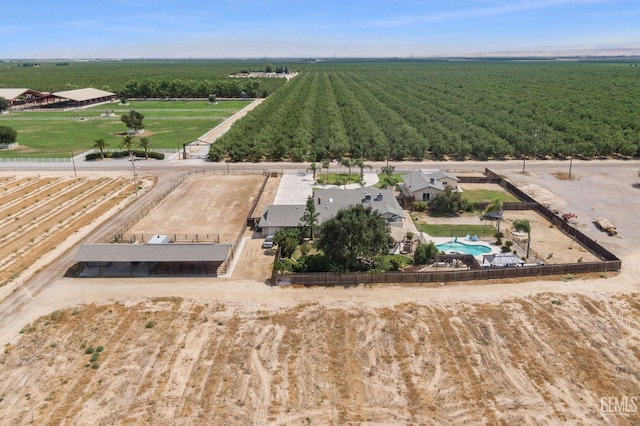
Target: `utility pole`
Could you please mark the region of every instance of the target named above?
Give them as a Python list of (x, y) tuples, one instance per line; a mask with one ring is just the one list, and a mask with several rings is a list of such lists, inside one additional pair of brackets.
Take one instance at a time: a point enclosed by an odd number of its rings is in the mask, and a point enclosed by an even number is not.
[(73, 166), (74, 173), (74, 177), (77, 177), (76, 165), (75, 164), (75, 159), (73, 151), (71, 149), (71, 158)]
[(138, 192), (136, 177), (135, 166), (133, 156), (130, 155), (130, 161), (132, 165), (133, 180), (135, 191), (135, 195), (137, 198)]
[(572, 144), (570, 155), (570, 163), (569, 167), (568, 180), (571, 180), (572, 164), (572, 160), (573, 158), (574, 148)]

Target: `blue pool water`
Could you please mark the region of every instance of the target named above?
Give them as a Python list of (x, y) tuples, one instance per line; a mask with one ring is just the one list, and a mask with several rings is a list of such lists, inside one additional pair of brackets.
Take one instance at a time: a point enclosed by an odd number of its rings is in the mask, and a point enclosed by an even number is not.
[(470, 254), (477, 256), (491, 252), (491, 248), (485, 245), (470, 245), (454, 241), (453, 241), (435, 246), (441, 251), (446, 252), (457, 252), (461, 253)]

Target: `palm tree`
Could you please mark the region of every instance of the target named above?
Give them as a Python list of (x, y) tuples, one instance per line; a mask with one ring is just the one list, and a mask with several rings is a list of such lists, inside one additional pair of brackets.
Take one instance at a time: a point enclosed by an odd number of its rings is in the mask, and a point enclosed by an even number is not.
[(488, 203), (488, 204), (485, 208), (483, 213), (486, 214), (492, 212), (497, 212), (497, 231), (500, 232), (500, 221), (502, 217), (503, 211), (503, 201), (498, 197), (496, 197)]
[(134, 143), (134, 139), (132, 135), (127, 135), (122, 138), (121, 144), (120, 142), (120, 147), (125, 149), (128, 151), (130, 158), (132, 155), (132, 148)]
[(101, 155), (101, 159), (104, 159), (104, 149), (108, 147), (110, 145), (102, 138), (98, 139), (96, 139), (95, 138), (93, 147), (99, 149)]
[(315, 161), (311, 163), (310, 167), (309, 167), (305, 170), (307, 171), (311, 170), (313, 174), (313, 178), (314, 182), (316, 179), (316, 174), (318, 170), (318, 167)]
[(360, 178), (362, 183), (363, 177), (363, 172), (364, 168), (369, 168), (367, 169), (372, 170), (372, 166), (368, 164), (365, 164), (363, 159), (362, 157), (356, 160), (355, 161), (355, 165), (357, 165), (360, 169)]
[(514, 229), (518, 232), (527, 232), (527, 249), (526, 256), (528, 259), (530, 252), (531, 229), (531, 224), (529, 220), (525, 219), (518, 219), (513, 222)]
[[(330, 159), (323, 159), (321, 163), (321, 168), (327, 170), (327, 177), (326, 182), (328, 185), (329, 177)], [(639, 173), (640, 175), (640, 172)]]
[(340, 159), (340, 165), (341, 165), (348, 168), (348, 181), (350, 184), (351, 180), (351, 174), (352, 168), (356, 165), (355, 161), (349, 158), (344, 157)]
[(152, 144), (148, 137), (141, 137), (137, 145), (140, 148), (144, 149), (145, 153), (145, 159), (148, 159), (148, 152)]

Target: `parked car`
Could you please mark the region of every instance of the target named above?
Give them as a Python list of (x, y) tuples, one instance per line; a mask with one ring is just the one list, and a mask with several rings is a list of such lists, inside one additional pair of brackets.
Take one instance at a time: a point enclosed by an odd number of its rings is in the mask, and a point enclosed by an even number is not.
[(272, 235), (270, 235), (266, 237), (265, 240), (262, 245), (262, 248), (268, 249), (273, 247), (273, 240), (274, 236)]

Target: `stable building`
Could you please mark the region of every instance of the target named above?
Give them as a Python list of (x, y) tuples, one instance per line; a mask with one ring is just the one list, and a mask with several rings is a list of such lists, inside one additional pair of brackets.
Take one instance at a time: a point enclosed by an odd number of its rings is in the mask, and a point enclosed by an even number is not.
[(79, 89), (67, 91), (55, 92), (52, 94), (60, 100), (55, 107), (74, 107), (78, 108), (98, 104), (116, 101), (116, 94), (111, 92), (92, 88), (85, 88), (83, 89)]
[(168, 239), (161, 236), (154, 236), (150, 242), (145, 244), (108, 243), (82, 244), (75, 253), (74, 260), (77, 264), (75, 269), (80, 277), (136, 277), (159, 276), (217, 276), (225, 274), (232, 247), (231, 244), (201, 243), (168, 243)]

